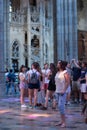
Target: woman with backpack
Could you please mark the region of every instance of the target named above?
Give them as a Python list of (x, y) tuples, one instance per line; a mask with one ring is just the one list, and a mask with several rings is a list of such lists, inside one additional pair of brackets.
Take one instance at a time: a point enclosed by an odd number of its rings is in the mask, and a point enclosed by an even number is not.
[[(37, 103), (37, 99), (38, 95), (36, 94), (38, 94), (38, 90), (40, 86), (40, 73), (38, 71), (39, 64), (36, 62), (35, 61), (32, 65), (31, 71), (30, 69), (28, 72), (28, 83), (29, 97), (29, 108), (34, 108), (32, 107), (36, 108)], [(32, 102), (34, 96), (34, 105)]]

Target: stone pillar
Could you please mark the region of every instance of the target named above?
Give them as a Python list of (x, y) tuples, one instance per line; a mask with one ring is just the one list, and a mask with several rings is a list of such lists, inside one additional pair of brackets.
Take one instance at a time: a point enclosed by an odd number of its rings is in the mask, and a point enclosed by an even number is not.
[(0, 0), (0, 97), (4, 91), (3, 87), (4, 89), (4, 7), (3, 9), (4, 5), (4, 0)]
[(56, 9), (57, 7), (56, 11), (57, 10), (56, 16), (57, 14), (56, 18), (57, 16), (57, 55), (58, 59), (67, 60), (69, 61), (70, 60), (73, 58), (74, 58), (78, 59), (78, 55), (77, 42), (77, 0), (56, 0), (56, 6), (57, 4)]
[(4, 59), (5, 63), (4, 64), (5, 68), (11, 69), (10, 68), (10, 55), (12, 55), (8, 52), (10, 52), (10, 43), (9, 45), (10, 41), (10, 28), (9, 15), (9, 8), (10, 4), (9, 0), (4, 0), (4, 7), (3, 5), (4, 9), (3, 7), (4, 13)]
[(58, 57), (57, 52), (57, 19), (56, 10), (57, 12), (56, 0), (53, 0), (53, 31), (54, 37), (53, 35), (54, 41), (54, 63), (57, 64)]
[(6, 17), (7, 15), (6, 11), (7, 7), (7, 3), (10, 1), (7, 0), (0, 0), (0, 95), (1, 97), (4, 93), (5, 95), (5, 53), (6, 55), (5, 50), (6, 52), (5, 47), (6, 47), (5, 43), (8, 44), (6, 40), (7, 35), (6, 30), (7, 26), (5, 25), (7, 25), (7, 21)]

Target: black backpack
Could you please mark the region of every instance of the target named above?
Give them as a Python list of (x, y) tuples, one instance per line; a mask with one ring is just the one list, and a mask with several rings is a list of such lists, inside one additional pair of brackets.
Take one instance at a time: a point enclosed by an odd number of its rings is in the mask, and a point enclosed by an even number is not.
[(38, 82), (38, 78), (37, 73), (32, 71), (32, 73), (30, 77), (30, 82), (29, 83), (33, 84), (37, 84)]
[(16, 78), (14, 73), (9, 72), (9, 75), (8, 73), (7, 77), (9, 80), (9, 82), (15, 82), (15, 78)]

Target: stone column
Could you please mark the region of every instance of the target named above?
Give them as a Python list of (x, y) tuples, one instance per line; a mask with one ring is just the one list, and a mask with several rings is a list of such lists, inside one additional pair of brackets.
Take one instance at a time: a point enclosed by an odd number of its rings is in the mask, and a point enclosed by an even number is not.
[(8, 52), (10, 52), (9, 48), (10, 50), (10, 43), (9, 45), (10, 41), (10, 28), (9, 15), (9, 8), (10, 4), (9, 0), (4, 0), (4, 4), (3, 8), (4, 12), (4, 59), (5, 63), (4, 64), (5, 68), (6, 68), (10, 69), (10, 55), (12, 55)]
[(56, 16), (57, 14), (56, 18), (57, 16), (57, 55), (58, 59), (67, 60), (69, 61), (70, 60), (73, 58), (74, 58), (78, 59), (77, 38), (77, 0), (56, 0), (56, 6), (57, 4), (56, 9), (57, 7), (56, 11), (57, 10)]
[(54, 41), (54, 63), (57, 64), (58, 55), (57, 54), (57, 14), (56, 16), (57, 12), (56, 14), (57, 11), (56, 0), (51, 1), (53, 2), (53, 31), (54, 37), (53, 35)]
[(8, 44), (6, 41), (6, 36), (7, 38), (6, 33), (6, 26), (7, 28), (6, 23), (7, 23), (6, 16), (7, 16), (6, 9), (8, 1), (9, 0), (0, 0), (0, 95), (1, 97), (4, 93), (5, 95), (5, 47), (6, 47), (5, 43)]
[(0, 0), (0, 97), (4, 91), (3, 87), (4, 89), (4, 7), (3, 9), (4, 5), (3, 7), (4, 4), (4, 0)]

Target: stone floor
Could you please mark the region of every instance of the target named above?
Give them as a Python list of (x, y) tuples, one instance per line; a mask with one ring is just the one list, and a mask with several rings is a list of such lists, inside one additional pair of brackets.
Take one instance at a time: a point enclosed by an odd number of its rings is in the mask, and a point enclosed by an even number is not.
[[(71, 106), (66, 106), (66, 120), (67, 124), (66, 128), (61, 128), (58, 126), (56, 126), (56, 123), (59, 122), (60, 118), (58, 110), (52, 110), (51, 108), (47, 108), (49, 109), (44, 111), (39, 109), (35, 109), (37, 110), (31, 109), (21, 110), (20, 106), (20, 102), (19, 97), (3, 97), (5, 98), (0, 98), (0, 130), (59, 130), (65, 129), (63, 130), (83, 130), (81, 129), (87, 130), (87, 124), (85, 124), (84, 120), (84, 116), (81, 115), (81, 113), (82, 105), (74, 104), (69, 105)], [(28, 101), (26, 98), (26, 103), (28, 106)]]

